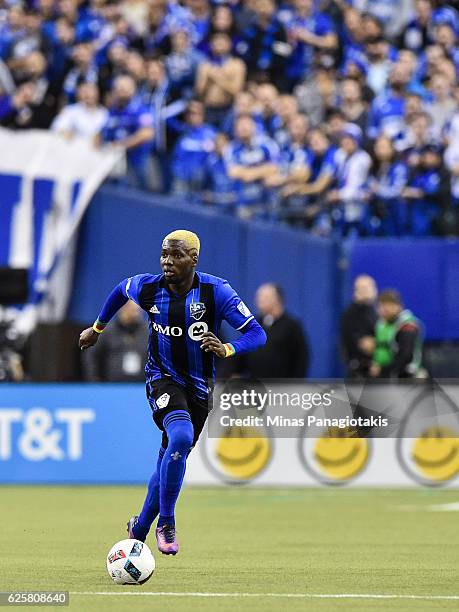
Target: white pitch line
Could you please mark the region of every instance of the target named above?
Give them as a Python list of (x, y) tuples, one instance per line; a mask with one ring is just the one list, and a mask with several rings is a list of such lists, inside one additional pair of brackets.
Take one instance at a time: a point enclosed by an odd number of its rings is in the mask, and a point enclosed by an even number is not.
[(326, 594), (304, 593), (241, 593), (237, 592), (233, 593), (201, 592), (149, 592), (145, 591), (129, 592), (124, 591), (116, 592), (111, 591), (109, 592), (70, 592), (69, 594), (73, 596), (150, 596), (160, 597), (162, 596), (177, 597), (236, 597), (259, 598), (267, 597), (274, 598), (292, 598), (315, 599), (393, 599), (416, 600), (459, 600), (459, 595), (409, 595), (387, 594)]
[(431, 505), (427, 508), (431, 511), (459, 511), (459, 502), (455, 502), (451, 503), (447, 503), (434, 505)]

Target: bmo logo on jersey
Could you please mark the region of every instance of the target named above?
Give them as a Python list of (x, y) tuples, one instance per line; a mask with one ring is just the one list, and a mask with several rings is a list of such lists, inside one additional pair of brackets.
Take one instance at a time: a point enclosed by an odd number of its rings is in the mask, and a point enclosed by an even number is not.
[(196, 322), (189, 326), (188, 330), (188, 334), (191, 339), (195, 341), (200, 341), (205, 333), (208, 331), (208, 326), (206, 322)]
[(163, 326), (157, 322), (153, 322), (152, 325), (153, 329), (157, 332), (164, 335), (169, 336), (177, 337), (182, 336), (183, 332), (182, 328), (176, 326), (172, 326), (167, 325)]
[[(163, 335), (168, 336), (179, 337), (183, 335), (183, 328), (176, 326), (162, 325), (156, 322), (152, 322), (152, 326), (155, 331)], [(188, 334), (191, 339), (195, 341), (200, 341), (202, 337), (208, 330), (208, 326), (206, 322), (196, 322), (189, 326), (188, 330)]]

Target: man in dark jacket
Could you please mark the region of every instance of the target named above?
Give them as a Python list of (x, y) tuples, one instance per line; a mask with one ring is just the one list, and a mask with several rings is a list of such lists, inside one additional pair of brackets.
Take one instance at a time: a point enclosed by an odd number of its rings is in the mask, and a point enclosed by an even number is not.
[(374, 279), (368, 275), (360, 275), (354, 280), (353, 301), (344, 312), (341, 319), (341, 344), (343, 356), (347, 369), (347, 377), (353, 378), (368, 377), (372, 360), (371, 358), (375, 345), (374, 339), (377, 317), (375, 302), (377, 295), (377, 288)]
[(139, 382), (144, 380), (144, 369), (147, 353), (148, 329), (147, 323), (143, 320), (140, 308), (133, 301), (128, 301), (124, 307), (120, 310), (117, 318), (112, 327), (103, 334), (92, 351), (86, 351), (83, 356), (83, 371), (85, 380), (89, 382)]
[(252, 353), (243, 355), (239, 358), (232, 360), (234, 364), (234, 369), (231, 373), (243, 374), (253, 379), (292, 378), (304, 378), (307, 374), (309, 362), (309, 349), (301, 323), (285, 312), (283, 291), (278, 285), (271, 283), (259, 286), (256, 295), (256, 302), (258, 313), (257, 319), (267, 335), (267, 341), (265, 345)]

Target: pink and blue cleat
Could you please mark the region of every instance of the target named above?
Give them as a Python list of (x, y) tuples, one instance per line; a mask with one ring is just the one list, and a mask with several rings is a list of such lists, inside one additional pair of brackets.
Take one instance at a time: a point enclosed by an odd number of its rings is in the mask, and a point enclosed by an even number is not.
[(156, 532), (157, 546), (159, 551), (164, 554), (169, 555), (176, 555), (179, 551), (179, 545), (176, 538), (176, 533), (175, 526), (169, 525), (164, 525), (161, 527), (156, 528)]

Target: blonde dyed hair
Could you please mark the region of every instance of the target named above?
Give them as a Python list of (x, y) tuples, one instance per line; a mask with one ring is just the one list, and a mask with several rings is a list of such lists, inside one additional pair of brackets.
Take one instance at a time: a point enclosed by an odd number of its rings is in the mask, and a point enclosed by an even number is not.
[(188, 230), (176, 230), (166, 235), (163, 242), (167, 240), (173, 240), (185, 242), (184, 243), (188, 251), (189, 250), (195, 249), (199, 256), (200, 248), (200, 240), (196, 234)]

